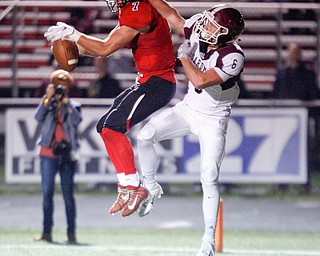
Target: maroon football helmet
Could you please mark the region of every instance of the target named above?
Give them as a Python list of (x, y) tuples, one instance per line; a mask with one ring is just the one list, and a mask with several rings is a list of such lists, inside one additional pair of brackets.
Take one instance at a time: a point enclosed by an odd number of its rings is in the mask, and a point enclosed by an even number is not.
[(199, 40), (209, 44), (222, 44), (233, 41), (239, 37), (243, 33), (245, 25), (244, 21), (243, 16), (239, 11), (226, 5), (216, 5), (211, 9), (202, 13), (202, 17), (195, 23), (194, 28), (194, 32), (199, 35)]

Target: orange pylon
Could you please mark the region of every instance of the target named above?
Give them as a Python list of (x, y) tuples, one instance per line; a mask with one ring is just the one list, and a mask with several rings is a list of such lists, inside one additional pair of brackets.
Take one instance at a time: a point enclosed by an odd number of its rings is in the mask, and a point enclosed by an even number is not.
[(217, 222), (216, 226), (215, 235), (216, 248), (216, 252), (222, 252), (223, 242), (223, 200), (224, 199), (220, 198), (220, 204), (218, 214)]

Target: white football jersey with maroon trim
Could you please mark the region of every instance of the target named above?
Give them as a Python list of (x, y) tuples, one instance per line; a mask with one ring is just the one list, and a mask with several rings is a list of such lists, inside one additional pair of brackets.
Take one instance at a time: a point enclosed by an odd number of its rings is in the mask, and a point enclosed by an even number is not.
[(183, 101), (192, 108), (199, 112), (210, 115), (226, 116), (230, 116), (231, 105), (238, 99), (239, 93), (239, 88), (237, 84), (244, 65), (244, 54), (240, 46), (235, 42), (225, 45), (213, 50), (207, 50), (207, 44), (200, 42), (200, 44), (198, 34), (191, 32), (194, 22), (202, 16), (198, 14), (187, 20), (185, 25), (186, 29), (185, 31), (189, 30), (190, 40), (191, 44), (196, 43), (198, 44), (194, 51), (191, 55), (190, 59), (198, 69), (204, 72), (212, 68), (215, 70), (224, 82), (220, 85), (216, 85), (200, 90), (196, 89), (189, 80), (188, 91)]

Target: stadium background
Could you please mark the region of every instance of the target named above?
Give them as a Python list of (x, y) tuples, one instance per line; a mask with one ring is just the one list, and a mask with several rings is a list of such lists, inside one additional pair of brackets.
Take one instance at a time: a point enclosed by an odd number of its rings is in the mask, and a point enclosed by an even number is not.
[[(262, 230), (308, 232), (319, 235), (319, 226), (311, 223), (319, 223), (316, 217), (319, 210), (320, 187), (319, 154), (319, 101), (310, 102), (292, 101), (276, 101), (268, 99), (276, 71), (286, 57), (285, 46), (288, 42), (295, 42), (303, 46), (303, 60), (314, 67), (319, 79), (320, 53), (320, 4), (308, 2), (301, 3), (277, 2), (237, 2), (232, 3), (244, 14), (246, 21), (246, 30), (240, 43), (246, 53), (247, 63), (242, 78), (246, 85), (246, 89), (255, 96), (250, 99), (239, 99), (238, 107), (278, 107), (282, 108), (297, 107), (307, 109), (311, 117), (308, 128), (308, 170), (310, 175), (311, 189), (310, 193), (302, 193), (300, 184), (293, 184), (285, 191), (275, 191), (272, 183), (221, 184), (222, 195), (226, 202), (224, 227), (228, 230)], [(5, 112), (11, 108), (35, 107), (39, 99), (31, 97), (33, 93), (47, 78), (54, 68), (54, 62), (49, 65), (51, 56), (50, 47), (43, 37), (45, 30), (57, 21), (68, 21), (74, 7), (87, 10), (93, 20), (90, 34), (103, 37), (116, 25), (116, 17), (110, 13), (103, 1), (0, 1), (0, 31), (1, 35), (0, 46), (0, 98), (0, 198), (2, 215), (0, 228), (35, 228), (40, 212), (36, 205), (40, 199), (39, 184), (9, 184), (5, 181), (4, 174), (5, 143), (11, 143), (5, 140)], [(77, 187), (81, 209), (84, 215), (80, 216), (80, 223), (86, 227), (86, 215), (93, 212), (86, 212), (88, 203), (86, 196), (93, 196), (97, 205), (103, 200), (106, 207), (115, 190), (115, 184), (80, 183)], [(159, 202), (159, 211), (170, 212), (165, 203), (172, 204), (180, 202), (182, 206), (200, 198), (199, 184), (163, 184), (169, 198)], [(84, 92), (96, 75), (94, 68), (85, 60), (73, 73), (80, 89)], [(212, 2), (198, 1), (172, 2), (185, 17), (212, 6)], [(123, 87), (127, 87), (133, 82), (135, 75), (121, 71), (114, 76), (120, 80)], [(113, 56), (115, 66), (131, 57), (130, 52), (124, 50)], [(198, 208), (196, 211), (188, 211), (190, 220), (197, 228), (201, 227), (200, 213)], [(81, 103), (102, 106), (105, 102), (95, 99), (78, 98)], [(22, 201), (28, 205), (25, 218), (20, 218), (20, 223), (13, 213), (21, 212)], [(182, 69), (177, 67), (178, 80), (182, 85), (185, 80)], [(126, 227), (132, 221), (119, 222), (110, 220), (117, 227)], [(57, 227), (63, 226), (63, 216), (58, 215)], [(175, 47), (181, 43), (181, 39), (174, 35)], [(153, 222), (145, 221), (145, 228), (152, 228)], [(274, 210), (273, 219), (267, 214), (270, 209)], [(101, 214), (97, 223), (105, 223)], [(27, 221), (34, 216), (35, 222)], [(155, 211), (155, 220), (159, 217)], [(186, 229), (189, 224), (182, 224)], [(103, 215), (103, 209), (98, 212)], [(261, 219), (266, 221), (261, 224)], [(248, 217), (247, 221), (242, 221)]]

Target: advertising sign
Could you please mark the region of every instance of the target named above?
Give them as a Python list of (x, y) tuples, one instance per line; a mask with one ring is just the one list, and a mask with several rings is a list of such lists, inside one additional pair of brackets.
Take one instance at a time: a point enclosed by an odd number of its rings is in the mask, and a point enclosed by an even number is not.
[[(226, 152), (220, 173), (220, 181), (230, 183), (305, 183), (307, 178), (307, 122), (308, 114), (305, 108), (233, 108), (228, 130)], [(40, 183), (40, 163), (38, 155), (39, 149), (37, 142), (40, 132), (40, 127), (34, 118), (35, 108), (14, 108), (6, 110), (6, 123), (5, 178), (7, 183)], [(114, 168), (105, 150), (103, 142), (95, 128), (97, 122), (108, 109), (99, 107), (95, 108), (82, 108), (83, 120), (79, 128), (81, 147), (79, 153), (78, 170), (75, 178), (75, 182), (92, 183), (117, 182)], [(191, 135), (183, 138), (162, 142), (156, 145), (159, 158), (157, 175), (159, 182), (199, 182), (200, 172), (200, 155), (198, 142), (196, 137)], [(144, 122), (133, 128), (128, 134), (130, 140), (136, 149), (136, 137)], [(138, 159), (136, 159), (137, 166), (139, 170)]]

